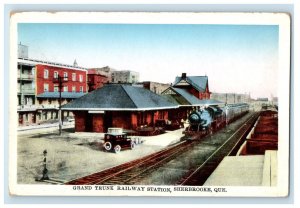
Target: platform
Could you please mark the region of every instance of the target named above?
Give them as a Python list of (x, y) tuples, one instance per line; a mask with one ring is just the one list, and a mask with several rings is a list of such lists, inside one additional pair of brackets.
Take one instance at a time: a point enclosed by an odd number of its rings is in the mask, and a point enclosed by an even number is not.
[(229, 156), (225, 157), (216, 169), (210, 176), (204, 184), (204, 186), (276, 186), (277, 182), (277, 151), (266, 151), (264, 155), (238, 156)]

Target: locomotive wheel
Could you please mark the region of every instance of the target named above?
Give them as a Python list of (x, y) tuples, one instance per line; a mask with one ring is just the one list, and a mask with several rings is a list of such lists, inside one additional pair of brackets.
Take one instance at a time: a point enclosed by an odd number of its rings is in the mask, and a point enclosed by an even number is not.
[(131, 142), (131, 149), (134, 149), (136, 145), (135, 142)]
[(109, 142), (105, 142), (103, 146), (106, 151), (110, 151), (112, 148), (112, 144)]
[(117, 153), (119, 153), (121, 150), (121, 146), (120, 145), (116, 145), (114, 148), (114, 152)]

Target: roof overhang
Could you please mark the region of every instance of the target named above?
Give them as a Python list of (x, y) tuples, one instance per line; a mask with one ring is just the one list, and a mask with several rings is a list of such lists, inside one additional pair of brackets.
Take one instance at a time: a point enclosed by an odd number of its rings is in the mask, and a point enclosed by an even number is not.
[(89, 111), (89, 113), (91, 113), (99, 111), (99, 112), (104, 111), (146, 111), (159, 110), (172, 109), (179, 108), (179, 106), (173, 106), (171, 107), (166, 107), (148, 108), (62, 108), (62, 110), (79, 111)]

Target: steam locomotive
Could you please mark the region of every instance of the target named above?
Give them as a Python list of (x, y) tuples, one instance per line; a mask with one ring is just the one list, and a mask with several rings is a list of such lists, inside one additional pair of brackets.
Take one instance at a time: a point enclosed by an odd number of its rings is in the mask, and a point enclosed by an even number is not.
[(196, 134), (199, 135), (204, 134), (211, 133), (216, 130), (223, 127), (244, 115), (249, 112), (249, 105), (245, 103), (240, 103), (236, 104), (229, 104), (222, 108), (215, 106), (209, 106), (205, 108), (191, 112), (188, 117), (189, 125), (183, 133), (187, 136), (192, 136)]

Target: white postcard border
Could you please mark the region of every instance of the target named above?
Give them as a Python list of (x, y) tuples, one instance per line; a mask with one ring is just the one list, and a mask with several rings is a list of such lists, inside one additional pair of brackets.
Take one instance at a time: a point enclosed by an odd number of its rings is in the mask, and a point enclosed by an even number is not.
[[(10, 104), (9, 111), (9, 187), (10, 193), (15, 195), (56, 196), (151, 196), (245, 196), (266, 197), (287, 196), (289, 188), (289, 121), (289, 96), (290, 90), (290, 19), (288, 14), (278, 13), (172, 13), (158, 12), (141, 13), (103, 12), (99, 13), (91, 12), (82, 12), (78, 13), (70, 12), (59, 12), (55, 13), (37, 12), (25, 12), (11, 15), (10, 42), (10, 59), (9, 86), (10, 84), (9, 101)], [(17, 65), (17, 23), (37, 23), (108, 23), (153, 24), (236, 24), (249, 25), (253, 24), (262, 25), (279, 25), (279, 83), (278, 87), (279, 107), (279, 138), (285, 139), (279, 139), (278, 162), (278, 183), (277, 187), (215, 187), (216, 188), (225, 188), (227, 192), (207, 192), (203, 191), (189, 192), (174, 192), (174, 186), (154, 186), (158, 188), (170, 188), (173, 192), (145, 191), (135, 191), (129, 190), (123, 191), (117, 190), (104, 192), (95, 190), (95, 186), (93, 186), (91, 191), (82, 191), (74, 190), (72, 186), (42, 185), (25, 185), (17, 184), (17, 108), (16, 101), (17, 93), (15, 89), (17, 73), (16, 69)], [(145, 187), (146, 189), (150, 186), (132, 186), (135, 187)], [(214, 187), (208, 187), (213, 190)]]

